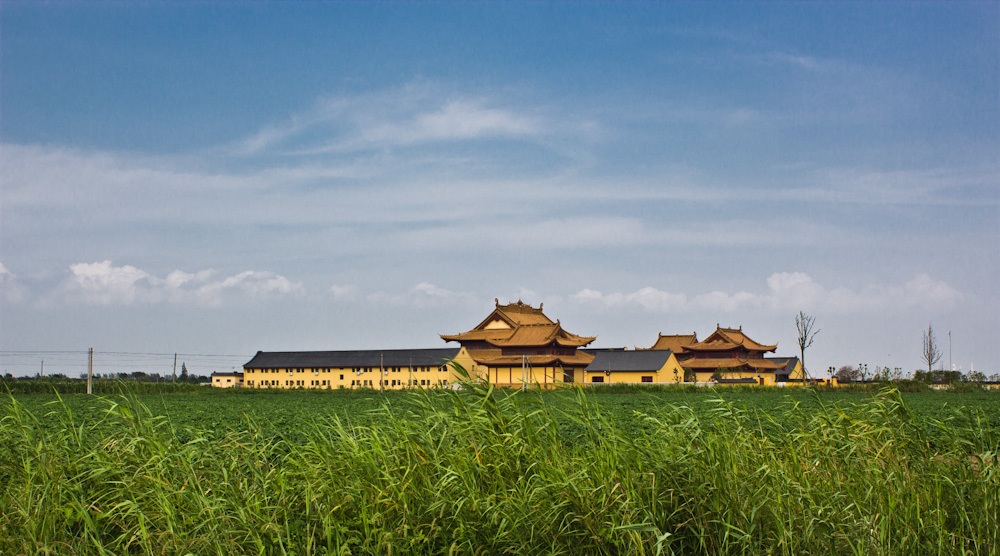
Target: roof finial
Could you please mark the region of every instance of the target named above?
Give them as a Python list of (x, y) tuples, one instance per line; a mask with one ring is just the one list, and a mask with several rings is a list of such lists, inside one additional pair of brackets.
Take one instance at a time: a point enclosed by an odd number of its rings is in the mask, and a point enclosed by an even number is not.
[(499, 302), (498, 298), (495, 298), (495, 304), (498, 309), (499, 306)]
[(540, 302), (539, 309), (540, 312), (543, 308), (543, 304), (544, 303)]

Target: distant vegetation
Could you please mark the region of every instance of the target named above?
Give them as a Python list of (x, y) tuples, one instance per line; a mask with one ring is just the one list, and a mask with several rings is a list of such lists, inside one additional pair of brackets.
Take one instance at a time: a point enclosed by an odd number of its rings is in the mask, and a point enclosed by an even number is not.
[(997, 460), (1000, 431), (994, 394), (904, 394), (888, 389), (875, 395), (801, 389), (711, 390), (633, 394), (607, 390), (503, 391), (472, 384), (465, 392), (422, 391), (381, 394), (371, 391), (290, 392), (228, 391), (211, 395), (15, 396), (0, 404), (0, 515), (0, 553), (10, 554), (602, 554), (992, 554), (1000, 544), (1000, 464)]

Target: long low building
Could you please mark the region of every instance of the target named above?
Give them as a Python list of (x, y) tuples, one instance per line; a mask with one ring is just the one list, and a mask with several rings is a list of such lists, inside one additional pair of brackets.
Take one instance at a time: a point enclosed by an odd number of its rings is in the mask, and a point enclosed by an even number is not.
[(244, 385), (248, 388), (278, 388), (282, 389), (305, 388), (336, 389), (342, 388), (402, 389), (412, 387), (445, 387), (454, 382), (456, 378), (450, 366), (450, 362), (463, 359), (460, 348), (443, 348), (439, 349), (356, 350), (336, 351), (270, 352), (259, 351), (244, 367)]
[(585, 368), (586, 383), (680, 383), (684, 381), (684, 370), (672, 352), (668, 350), (592, 350), (595, 359)]

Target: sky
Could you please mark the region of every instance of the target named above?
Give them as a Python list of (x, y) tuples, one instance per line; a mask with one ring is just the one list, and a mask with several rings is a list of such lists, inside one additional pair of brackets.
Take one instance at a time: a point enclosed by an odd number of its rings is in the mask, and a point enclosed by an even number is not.
[(258, 351), (447, 347), (439, 336), (472, 329), (500, 302), (543, 303), (546, 314), (572, 333), (598, 337), (591, 347), (650, 347), (660, 333), (709, 335), (717, 325), (740, 328), (755, 341), (778, 345), (775, 356), (798, 356), (795, 315), (813, 315), (818, 331), (805, 362), (814, 376), (843, 365), (921, 369), (922, 333), (932, 326), (946, 367), (1000, 374), (1000, 4), (993, 2), (594, 2), (298, 2), (4, 2), (0, 4), (0, 371), (17, 375), (85, 372), (89, 347), (95, 349), (95, 372), (172, 372), (173, 353), (196, 375), (238, 368)]

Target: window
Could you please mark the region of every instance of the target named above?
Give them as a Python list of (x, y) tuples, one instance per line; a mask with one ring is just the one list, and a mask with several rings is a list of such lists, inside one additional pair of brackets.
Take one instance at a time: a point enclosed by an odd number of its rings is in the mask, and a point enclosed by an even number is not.
[(342, 374), (340, 374), (340, 380), (344, 380), (344, 375)]
[(592, 377), (592, 383), (603, 383), (604, 381), (604, 377), (596, 376), (594, 377)]
[(653, 381), (653, 377), (651, 376), (642, 376), (641, 378), (641, 382), (646, 383), (652, 383)]

